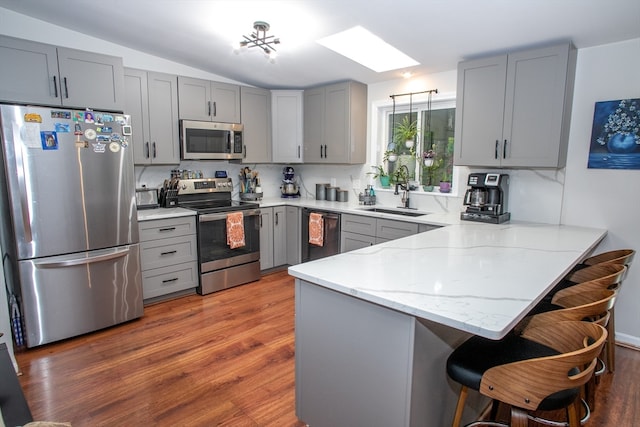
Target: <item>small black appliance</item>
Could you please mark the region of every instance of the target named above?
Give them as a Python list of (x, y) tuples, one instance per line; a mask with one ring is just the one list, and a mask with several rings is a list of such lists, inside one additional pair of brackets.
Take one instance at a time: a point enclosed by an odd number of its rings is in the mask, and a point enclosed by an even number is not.
[(468, 185), (471, 187), (466, 191), (463, 204), (466, 206), (466, 211), (460, 213), (461, 219), (466, 220), (498, 224), (510, 220), (510, 213), (507, 211), (508, 199), (509, 175), (498, 173), (471, 173), (468, 178)]

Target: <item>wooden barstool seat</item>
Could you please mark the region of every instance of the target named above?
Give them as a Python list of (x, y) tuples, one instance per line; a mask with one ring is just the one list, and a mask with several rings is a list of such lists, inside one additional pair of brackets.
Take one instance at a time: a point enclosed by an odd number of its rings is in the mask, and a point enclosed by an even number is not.
[(526, 427), (528, 423), (528, 411), (566, 409), (570, 427), (580, 426), (578, 397), (582, 386), (591, 378), (596, 366), (596, 360), (605, 342), (607, 333), (605, 328), (595, 323), (576, 321), (564, 321), (526, 328), (521, 335), (510, 334), (502, 340), (495, 341), (476, 336), (469, 339), (454, 351), (447, 360), (447, 372), (452, 379), (459, 382), (462, 386), (452, 426), (459, 427), (469, 387), (484, 395), (511, 407), (511, 425), (515, 427)]
[(611, 264), (615, 264), (630, 265), (632, 262), (635, 254), (635, 250), (631, 249), (623, 249), (619, 250), (615, 250), (602, 253), (592, 256), (583, 260), (582, 265), (586, 266)]

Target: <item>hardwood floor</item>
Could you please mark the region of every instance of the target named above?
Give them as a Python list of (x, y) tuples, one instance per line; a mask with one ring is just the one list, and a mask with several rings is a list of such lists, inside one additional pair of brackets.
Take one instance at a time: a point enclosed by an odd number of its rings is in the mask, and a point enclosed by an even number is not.
[[(206, 296), (194, 295), (145, 307), (145, 315), (142, 319), (92, 334), (17, 353), (16, 357), (23, 374), (19, 379), (35, 419), (70, 422), (74, 426), (177, 426), (300, 427), (305, 425), (295, 417), (294, 376), (294, 280), (283, 271), (265, 276), (258, 282)], [(585, 427), (634, 426), (640, 416), (640, 384), (640, 352), (618, 346), (616, 375), (605, 374), (597, 391), (597, 408)]]

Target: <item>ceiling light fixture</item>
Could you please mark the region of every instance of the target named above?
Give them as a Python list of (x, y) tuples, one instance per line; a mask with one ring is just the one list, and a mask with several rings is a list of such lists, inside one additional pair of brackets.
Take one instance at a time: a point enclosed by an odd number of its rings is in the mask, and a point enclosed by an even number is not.
[(259, 47), (267, 55), (273, 58), (275, 54), (276, 50), (273, 45), (280, 43), (280, 40), (274, 36), (267, 36), (266, 32), (270, 29), (270, 25), (266, 22), (262, 21), (255, 21), (253, 25), (254, 31), (249, 36), (243, 35), (244, 40), (240, 41), (240, 48), (246, 48)]

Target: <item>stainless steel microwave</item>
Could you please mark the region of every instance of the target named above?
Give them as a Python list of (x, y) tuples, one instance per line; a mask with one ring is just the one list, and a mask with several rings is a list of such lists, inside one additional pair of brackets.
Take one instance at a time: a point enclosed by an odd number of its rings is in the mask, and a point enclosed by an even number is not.
[(243, 124), (213, 122), (184, 120), (180, 120), (180, 133), (181, 159), (190, 160), (224, 160), (239, 159), (243, 158), (244, 150), (243, 140), (242, 136), (243, 132)]

